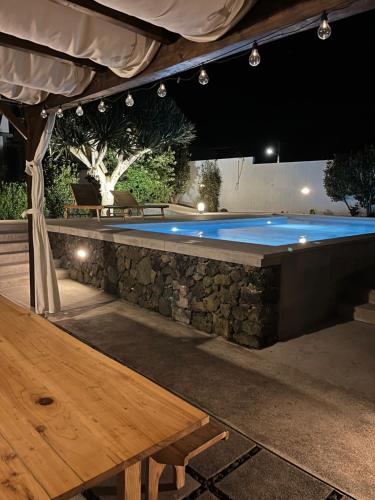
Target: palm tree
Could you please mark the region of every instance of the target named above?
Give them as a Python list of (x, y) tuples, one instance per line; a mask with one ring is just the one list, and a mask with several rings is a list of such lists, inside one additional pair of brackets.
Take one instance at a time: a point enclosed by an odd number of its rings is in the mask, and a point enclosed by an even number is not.
[(187, 145), (195, 138), (195, 126), (186, 118), (173, 99), (168, 97), (162, 98), (146, 93), (138, 95), (134, 107), (128, 108), (123, 102), (109, 103), (104, 113), (98, 111), (97, 104), (93, 103), (85, 106), (84, 115), (80, 117), (72, 110), (67, 111), (62, 118), (57, 120), (52, 141), (52, 149), (60, 151), (65, 149), (86, 166), (89, 174), (93, 176), (99, 181), (103, 205), (113, 205), (113, 197), (111, 192), (128, 168), (137, 160), (147, 153), (153, 153), (163, 151), (169, 147)]

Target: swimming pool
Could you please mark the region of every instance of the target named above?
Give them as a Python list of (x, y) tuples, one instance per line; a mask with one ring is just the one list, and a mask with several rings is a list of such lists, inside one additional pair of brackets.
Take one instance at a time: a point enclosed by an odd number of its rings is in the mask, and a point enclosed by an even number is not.
[(174, 235), (256, 244), (270, 246), (278, 246), (296, 244), (303, 245), (310, 242), (369, 234), (375, 234), (375, 220), (371, 219), (323, 216), (274, 216), (266, 217), (213, 220), (201, 220), (174, 222), (127, 223), (113, 225), (119, 228)]

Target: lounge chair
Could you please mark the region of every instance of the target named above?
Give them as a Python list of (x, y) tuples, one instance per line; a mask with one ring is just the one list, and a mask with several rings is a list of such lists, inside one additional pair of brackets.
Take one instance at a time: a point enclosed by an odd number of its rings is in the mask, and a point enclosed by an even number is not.
[(69, 218), (69, 210), (79, 210), (84, 209), (95, 210), (98, 221), (100, 221), (100, 211), (104, 208), (101, 203), (99, 195), (97, 191), (93, 185), (89, 183), (83, 184), (71, 184), (71, 188), (76, 202), (75, 204), (68, 204), (64, 205), (64, 218)]
[[(117, 190), (111, 191), (114, 197), (114, 206), (106, 206), (106, 208), (118, 208), (124, 210), (124, 219), (127, 213), (130, 216), (133, 209), (138, 211), (142, 215), (140, 216), (145, 217), (144, 210), (149, 208), (160, 209), (161, 214), (164, 218), (164, 209), (170, 206), (167, 204), (139, 204), (138, 202), (130, 192), (126, 191), (115, 191)], [(153, 213), (148, 215), (154, 215)]]

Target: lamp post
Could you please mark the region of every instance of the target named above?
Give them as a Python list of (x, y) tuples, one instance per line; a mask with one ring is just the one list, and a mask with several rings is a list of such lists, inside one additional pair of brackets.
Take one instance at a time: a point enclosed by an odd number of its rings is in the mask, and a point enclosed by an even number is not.
[(276, 144), (276, 149), (272, 146), (268, 146), (265, 150), (266, 155), (271, 156), (272, 156), (276, 155), (277, 163), (280, 163), (280, 143), (278, 140)]

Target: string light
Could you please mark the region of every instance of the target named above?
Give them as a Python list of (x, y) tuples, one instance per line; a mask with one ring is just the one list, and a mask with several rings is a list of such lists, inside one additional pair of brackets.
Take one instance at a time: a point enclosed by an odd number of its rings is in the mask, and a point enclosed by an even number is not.
[(202, 66), (200, 70), (199, 76), (198, 80), (201, 85), (205, 85), (209, 83), (209, 78), (207, 73), (204, 67)]
[(157, 95), (162, 98), (166, 96), (167, 95), (167, 91), (164, 83), (162, 81), (159, 86), (157, 91)]
[(257, 42), (254, 42), (252, 48), (249, 58), (249, 64), (254, 67), (258, 66), (260, 64), (261, 58), (259, 53), (258, 48)]
[(126, 106), (131, 107), (134, 105), (134, 100), (131, 94), (130, 93), (129, 91), (125, 101), (126, 105)]
[(319, 39), (324, 40), (328, 39), (330, 37), (331, 33), (331, 28), (328, 23), (328, 17), (326, 13), (327, 12), (324, 12), (321, 17), (321, 22), (319, 27), (317, 31)]
[[(332, 30), (328, 22), (328, 16), (325, 10), (321, 16), (320, 24), (317, 31), (318, 37), (323, 40), (330, 38)], [(261, 62), (261, 58), (258, 47), (257, 41), (254, 41), (252, 47), (248, 60), (249, 64), (254, 67), (258, 66)], [(201, 64), (198, 80), (200, 85), (207, 85), (210, 80), (205, 67)], [(236, 54), (228, 57), (230, 51), (225, 58), (219, 60), (217, 57), (207, 61), (207, 63), (219, 63), (226, 62), (241, 57), (241, 54)], [(164, 82), (160, 82), (157, 91), (157, 95), (162, 98), (167, 95), (167, 90)], [(267, 43), (278, 37), (279, 31), (275, 31), (271, 36), (267, 35), (261, 38), (261, 42)], [(135, 102), (132, 94), (128, 91), (125, 101), (126, 106), (132, 107)], [(185, 78), (180, 76), (166, 78), (169, 80), (176, 80), (177, 85), (182, 81), (188, 81), (195, 77), (193, 76)], [(108, 109), (103, 98), (98, 105), (98, 109), (102, 114)], [(82, 116), (84, 112), (80, 102), (76, 109), (77, 116)], [(317, 22), (316, 18), (304, 24), (303, 29), (309, 26), (313, 26)], [(56, 117), (63, 118), (63, 111), (60, 105), (56, 113)], [(40, 113), (40, 117), (47, 118), (48, 114), (44, 107)], [(284, 34), (291, 34), (298, 32), (301, 28), (291, 30), (287, 33), (283, 27)], [(155, 83), (147, 89), (139, 89), (142, 90), (154, 89)], [(248, 44), (244, 43), (242, 47), (245, 48)]]
[(44, 119), (46, 119), (48, 116), (48, 114), (44, 106), (40, 114), (40, 116)]
[(79, 102), (79, 104), (76, 109), (76, 115), (80, 117), (84, 114), (84, 112), (81, 104)]
[(107, 108), (105, 103), (103, 99), (102, 99), (99, 104), (98, 107), (98, 111), (102, 113), (104, 113), (105, 112)]

